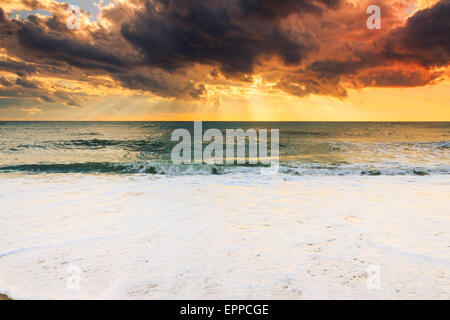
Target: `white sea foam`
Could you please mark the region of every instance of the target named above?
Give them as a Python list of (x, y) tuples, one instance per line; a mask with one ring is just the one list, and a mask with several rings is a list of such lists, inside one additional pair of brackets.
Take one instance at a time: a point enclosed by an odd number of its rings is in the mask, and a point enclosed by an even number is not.
[[(295, 176), (283, 174), (264, 177), (250, 172), (219, 175), (172, 176), (168, 175), (28, 174), (15, 172), (0, 174), (0, 290), (15, 298), (89, 298), (149, 299), (162, 298), (241, 298), (284, 298), (293, 299), (316, 298), (450, 298), (450, 216), (449, 175), (411, 176)], [(370, 290), (367, 285), (367, 266), (379, 266), (381, 286), (379, 290)], [(80, 290), (71, 290), (67, 285), (69, 265), (80, 269)]]

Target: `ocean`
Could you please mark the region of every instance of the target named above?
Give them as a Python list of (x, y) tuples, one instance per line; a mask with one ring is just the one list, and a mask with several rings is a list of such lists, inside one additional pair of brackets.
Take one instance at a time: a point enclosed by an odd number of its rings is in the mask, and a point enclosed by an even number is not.
[(177, 142), (171, 141), (171, 134), (177, 127), (193, 131), (193, 122), (0, 122), (0, 292), (19, 299), (51, 298), (124, 299), (136, 298), (215, 299), (271, 299), (352, 298), (359, 299), (450, 298), (450, 122), (203, 122), (203, 129), (274, 129), (279, 129), (279, 171), (270, 175), (260, 174), (262, 165), (214, 164), (173, 164), (170, 155)]
[[(167, 175), (188, 174), (210, 174), (216, 168), (213, 172), (224, 173), (239, 172), (243, 173), (260, 172), (251, 166), (227, 165), (173, 165), (170, 156), (172, 150), (176, 143), (171, 141), (171, 133), (178, 128), (184, 128), (193, 131), (193, 122), (0, 122), (0, 172), (47, 173), (122, 173), (126, 174), (141, 173), (153, 173)], [(311, 122), (203, 122), (203, 130), (217, 128), (225, 134), (225, 129), (278, 129), (280, 133), (280, 155), (281, 173), (289, 175), (411, 175), (446, 174), (450, 173), (449, 159), (450, 139), (450, 122), (429, 123)]]

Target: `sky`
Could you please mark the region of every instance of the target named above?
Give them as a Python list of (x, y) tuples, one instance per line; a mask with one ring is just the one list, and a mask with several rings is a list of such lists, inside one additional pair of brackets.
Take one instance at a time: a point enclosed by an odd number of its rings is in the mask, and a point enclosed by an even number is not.
[[(264, 121), (450, 121), (450, 86), (449, 73), (450, 51), (450, 0), (207, 0), (110, 0), (106, 1), (0, 0), (0, 120), (91, 120), (96, 121), (169, 120)], [(368, 29), (366, 21), (374, 12), (366, 12), (369, 5), (376, 5), (381, 9), (379, 29)], [(79, 16), (75, 6), (80, 8)]]

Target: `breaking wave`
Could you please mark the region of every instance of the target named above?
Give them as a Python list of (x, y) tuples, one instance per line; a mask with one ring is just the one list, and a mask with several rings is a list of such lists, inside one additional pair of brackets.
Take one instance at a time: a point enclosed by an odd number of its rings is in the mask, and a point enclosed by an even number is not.
[[(175, 164), (169, 161), (135, 161), (133, 162), (96, 162), (49, 164), (27, 164), (6, 166), (0, 167), (0, 173), (20, 172), (31, 173), (92, 173), (115, 174), (149, 174), (172, 175), (205, 175), (228, 174), (261, 173), (261, 168), (266, 168), (268, 165), (248, 165), (198, 164)], [(417, 166), (387, 165), (383, 166), (377, 165), (362, 165), (343, 163), (336, 164), (302, 163), (281, 163), (279, 167), (278, 174), (297, 176), (312, 175), (365, 175), (369, 176), (390, 175), (410, 175), (423, 176), (441, 174), (450, 174), (450, 166)]]

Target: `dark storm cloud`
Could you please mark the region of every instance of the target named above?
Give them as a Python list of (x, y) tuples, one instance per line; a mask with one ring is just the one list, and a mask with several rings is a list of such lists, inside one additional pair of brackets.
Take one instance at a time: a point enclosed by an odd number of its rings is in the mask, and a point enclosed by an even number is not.
[(341, 1), (339, 0), (268, 0), (264, 1), (256, 0), (239, 0), (239, 4), (245, 16), (249, 17), (258, 16), (267, 19), (282, 18), (295, 13), (299, 14), (304, 13), (322, 13), (325, 8), (337, 8)]
[(198, 99), (202, 97), (207, 92), (206, 88), (204, 84), (199, 84), (198, 87), (197, 87), (190, 91), (190, 95), (195, 99)]
[(316, 46), (312, 43), (303, 42), (281, 29), (278, 24), (251, 19), (241, 19), (241, 8), (230, 1), (187, 1), (181, 0), (163, 1), (155, 1), (160, 7), (148, 2), (144, 8), (136, 13), (136, 18), (131, 22), (125, 23), (122, 27), (122, 35), (144, 54), (146, 64), (168, 70), (172, 70), (196, 63), (218, 65), (224, 73), (232, 74), (237, 73), (252, 73), (259, 56), (278, 56), (287, 64), (298, 64)]
[(0, 70), (2, 70), (16, 73), (21, 74), (26, 74), (35, 73), (37, 70), (36, 66), (22, 62), (16, 61), (11, 60), (3, 61), (0, 60)]
[(0, 71), (6, 71), (14, 73), (21, 77), (29, 75), (37, 74), (44, 75), (51, 75), (66, 76), (70, 75), (69, 70), (62, 65), (58, 66), (59, 62), (53, 60), (52, 63), (54, 65), (44, 64), (28, 63), (20, 61), (9, 60), (0, 61)]
[(283, 78), (279, 83), (279, 87), (292, 94), (302, 96), (312, 93), (345, 97), (347, 93), (344, 84), (356, 87), (412, 87), (426, 85), (443, 74), (431, 68), (449, 65), (450, 49), (450, 0), (442, 0), (433, 7), (419, 11), (407, 21), (405, 26), (396, 28), (379, 39), (374, 44), (365, 49), (354, 50), (352, 55), (349, 59), (343, 60), (332, 58), (312, 62), (307, 66)]
[(56, 60), (66, 61), (70, 63), (78, 61), (81, 67), (86, 64), (88, 68), (102, 68), (102, 66), (114, 66), (119, 67), (124, 66), (126, 62), (118, 55), (113, 52), (110, 48), (104, 48), (100, 46), (91, 44), (70, 36), (46, 31), (42, 27), (28, 22), (20, 23), (20, 28), (18, 32), (19, 41), (24, 48), (36, 50), (35, 55), (44, 54), (47, 59), (52, 57)]
[[(50, 6), (55, 9), (51, 18), (32, 15), (26, 20), (8, 19), (0, 7), (0, 39), (8, 54), (17, 58), (0, 61), (0, 71), (15, 73), (18, 77), (14, 83), (4, 77), (0, 83), (9, 94), (26, 95), (25, 88), (45, 102), (58, 101), (79, 104), (73, 96), (51, 95), (41, 87), (32, 87), (29, 78), (34, 75), (54, 76), (68, 79), (83, 80), (92, 75), (109, 75), (117, 85), (161, 96), (188, 99), (200, 99), (207, 95), (207, 82), (225, 78), (241, 83), (252, 82), (255, 71), (276, 71), (278, 75), (272, 82), (277, 83), (276, 87), (296, 96), (315, 94), (345, 97), (347, 87), (388, 86), (397, 87), (422, 86), (435, 80), (440, 75), (431, 68), (448, 66), (450, 50), (450, 0), (442, 0), (433, 7), (419, 11), (402, 26), (389, 30), (389, 23), (383, 24), (388, 29), (380, 31), (369, 31), (365, 27), (366, 12), (353, 16), (348, 12), (356, 9), (344, 0), (212, 0), (208, 1), (192, 0), (132, 0), (143, 5), (136, 9), (125, 3), (103, 9), (103, 17), (110, 22), (109, 28), (86, 26), (80, 32), (67, 29), (65, 5), (55, 3)], [(189, 71), (199, 65), (207, 65), (210, 71), (194, 79)], [(33, 8), (44, 8), (38, 1), (24, 1), (24, 5)], [(273, 65), (265, 64), (265, 58), (279, 58)], [(385, 19), (391, 19), (394, 15), (384, 9)], [(373, 41), (364, 41), (367, 31)]]
[(6, 18), (4, 10), (0, 7), (0, 23), (4, 23), (6, 22)]
[[(65, 17), (56, 17), (44, 18), (31, 15), (25, 20), (3, 20), (3, 27), (11, 31), (4, 41), (10, 46), (7, 50), (26, 62), (10, 60), (0, 62), (0, 71), (6, 71), (14, 73), (21, 77), (33, 74), (62, 76), (63, 69), (72, 74), (72, 79), (83, 80), (87, 75), (104, 74), (109, 74), (123, 86), (127, 88), (151, 92), (164, 97), (186, 97), (198, 99), (206, 92), (204, 85), (192, 83), (189, 79), (176, 79), (174, 73), (169, 74), (155, 69), (151, 70), (146, 69), (146, 62), (136, 59), (140, 54), (136, 52), (131, 54), (125, 50), (127, 44), (120, 34), (109, 33), (104, 29), (88, 30), (87, 37), (68, 30), (63, 22)], [(60, 93), (52, 93), (70, 105), (78, 105), (74, 100), (67, 97), (62, 97)], [(41, 92), (41, 96), (47, 97), (49, 96)], [(18, 82), (23, 82), (19, 77)]]
[(125, 87), (140, 90), (147, 90), (150, 88), (154, 94), (164, 97), (182, 97), (189, 96), (197, 99), (206, 93), (205, 85), (201, 84), (196, 86), (191, 82), (181, 81), (177, 81), (171, 78), (167, 78), (164, 73), (159, 72), (155, 73), (148, 72), (144, 73), (140, 72), (141, 73), (122, 73), (118, 75), (118, 78)]
[(448, 65), (450, 60), (450, 0), (442, 0), (431, 8), (424, 9), (418, 12), (409, 19), (405, 27), (395, 29), (386, 39), (384, 45), (385, 49), (384, 51), (386, 58), (392, 57), (398, 59), (411, 60), (427, 67), (436, 67)]
[(25, 78), (17, 78), (15, 82), (18, 85), (24, 88), (32, 88), (34, 89), (39, 88), (39, 83), (36, 81), (29, 80)]
[(335, 96), (336, 97), (345, 97), (347, 93), (344, 87), (340, 83), (340, 77), (319, 78), (316, 74), (300, 70), (296, 72), (284, 75), (277, 84), (277, 88), (281, 89), (290, 94), (302, 97), (312, 94)]

